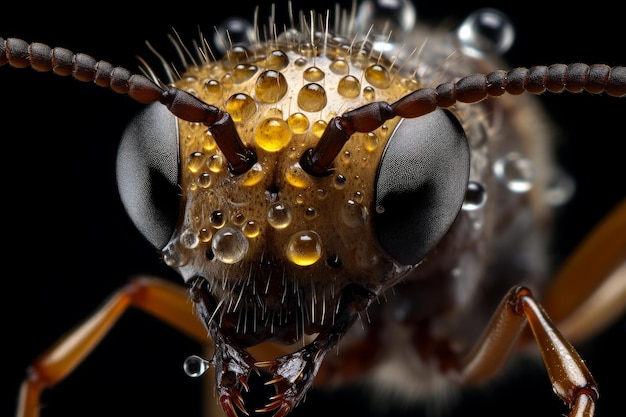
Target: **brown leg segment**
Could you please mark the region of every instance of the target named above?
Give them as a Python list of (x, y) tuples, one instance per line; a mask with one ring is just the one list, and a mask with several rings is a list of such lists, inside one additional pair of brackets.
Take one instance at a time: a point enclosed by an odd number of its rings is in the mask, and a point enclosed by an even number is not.
[(577, 248), (560, 270), (551, 283), (547, 293), (542, 299), (543, 306), (565, 336), (574, 344), (587, 339), (598, 333), (626, 311), (626, 200), (622, 200), (594, 229)]
[(561, 334), (527, 288), (515, 287), (507, 295), (501, 303), (488, 327), (476, 347), (459, 365), (459, 376), (462, 384), (473, 384), (487, 379), (498, 371), (517, 344), (518, 336), (528, 321), (540, 351), (555, 393), (564, 401), (570, 405), (569, 417), (579, 416), (590, 417), (594, 415), (595, 401), (598, 396), (597, 386), (591, 374), (575, 349)]
[(40, 396), (43, 390), (52, 387), (71, 373), (98, 344), (130, 306), (141, 309), (158, 318), (205, 344), (210, 340), (207, 331), (194, 314), (186, 288), (155, 278), (142, 277), (134, 280), (111, 296), (94, 314), (68, 334), (61, 338), (52, 346), (41, 354), (29, 367), (27, 376), (21, 386), (17, 412), (17, 417), (39, 417)]

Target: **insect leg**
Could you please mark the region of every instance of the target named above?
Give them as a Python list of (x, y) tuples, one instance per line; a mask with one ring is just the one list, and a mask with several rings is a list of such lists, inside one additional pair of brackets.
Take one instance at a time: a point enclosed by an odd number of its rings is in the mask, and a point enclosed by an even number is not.
[(98, 344), (130, 306), (141, 309), (158, 318), (205, 344), (210, 341), (204, 328), (194, 315), (190, 304), (187, 290), (177, 285), (154, 278), (142, 277), (134, 280), (126, 286), (113, 294), (103, 306), (84, 322), (60, 339), (30, 364), (27, 376), (21, 387), (17, 413), (17, 417), (35, 417), (39, 415), (40, 396), (43, 390), (52, 387), (73, 371)]
[(598, 392), (594, 379), (581, 357), (570, 343), (559, 331), (548, 316), (543, 308), (535, 299), (530, 290), (524, 287), (513, 287), (502, 300), (491, 321), (478, 344), (458, 365), (460, 382), (468, 385), (480, 382), (494, 375), (504, 364), (517, 344), (518, 337), (528, 322), (540, 351), (554, 391), (558, 397), (571, 406), (569, 416), (593, 416)]
[(589, 339), (626, 311), (626, 199), (619, 203), (578, 247), (556, 275), (541, 303), (564, 335), (573, 343)]

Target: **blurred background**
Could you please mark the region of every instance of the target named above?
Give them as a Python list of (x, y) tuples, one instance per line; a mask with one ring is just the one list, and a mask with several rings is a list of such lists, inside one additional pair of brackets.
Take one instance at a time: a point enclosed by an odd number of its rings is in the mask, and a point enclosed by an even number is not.
[[(29, 362), (57, 338), (88, 315), (134, 274), (154, 274), (182, 284), (129, 222), (117, 195), (115, 180), (115, 153), (122, 131), (142, 105), (110, 91), (57, 76), (4, 67), (0, 69), (2, 168), (5, 180), (4, 227), (6, 259), (2, 309), (4, 359), (0, 415), (13, 415), (19, 386)], [(202, 383), (183, 374), (182, 363), (187, 356), (201, 352), (201, 348), (174, 330), (143, 313), (131, 309), (84, 364), (67, 379), (43, 397), (46, 404), (41, 416), (201, 416)], [(151, 56), (144, 42), (165, 46), (172, 28), (195, 38), (198, 29), (208, 33), (227, 16), (240, 15), (252, 20), (256, 2), (240, 1), (224, 5), (208, 2), (167, 4), (165, 8), (154, 3), (126, 10), (124, 4), (49, 2), (41, 7), (20, 1), (1, 7), (0, 35), (66, 47), (135, 71), (138, 67), (137, 55)], [(558, 255), (563, 257), (618, 200), (625, 198), (623, 142), (625, 134), (626, 99), (565, 94), (543, 97), (546, 110), (560, 128), (560, 161), (577, 179), (577, 195), (560, 213)], [(579, 62), (626, 65), (622, 17), (614, 10), (579, 11), (556, 2), (532, 7), (510, 2), (499, 8), (512, 19), (518, 37), (506, 57), (513, 66)], [(449, 416), (479, 412), (483, 415), (561, 415), (567, 410), (553, 394), (543, 368), (522, 370), (488, 388), (469, 392), (444, 415)], [(578, 347), (601, 387), (598, 416), (615, 415), (623, 406), (623, 377), (626, 371), (626, 320), (624, 316), (598, 338)], [(331, 409), (338, 413), (372, 414), (350, 392), (326, 395), (313, 390), (293, 416), (316, 415)], [(488, 2), (468, 1), (457, 7), (438, 1), (417, 2), (418, 18), (433, 22), (460, 21), (478, 7), (491, 6)], [(335, 1), (294, 1), (295, 9), (334, 10)], [(387, 415), (426, 415), (419, 403), (408, 411), (390, 402)], [(269, 2), (262, 2), (263, 20), (269, 11)], [(287, 0), (276, 2), (276, 9), (286, 10)]]

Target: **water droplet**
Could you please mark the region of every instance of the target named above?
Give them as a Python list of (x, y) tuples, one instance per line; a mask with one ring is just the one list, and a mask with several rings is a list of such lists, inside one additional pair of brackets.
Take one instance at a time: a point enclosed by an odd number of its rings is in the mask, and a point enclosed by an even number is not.
[(260, 75), (256, 80), (255, 91), (258, 98), (264, 102), (269, 103), (275, 103), (284, 97), (288, 90), (288, 84), (286, 79), (282, 73), (272, 70), (267, 70)]
[(501, 183), (505, 184), (510, 191), (517, 193), (523, 193), (529, 191), (532, 187), (535, 173), (533, 163), (519, 154), (512, 152), (496, 160), (493, 167), (495, 176)]
[(234, 84), (240, 84), (245, 82), (252, 78), (256, 73), (258, 69), (255, 65), (243, 64), (239, 64), (235, 66), (232, 72), (233, 80)]
[(212, 234), (211, 230), (210, 230), (206, 228), (202, 228), (199, 232), (198, 235), (199, 239), (203, 242), (205, 243), (211, 240)]
[(311, 82), (318, 82), (324, 79), (325, 75), (324, 70), (323, 72), (320, 68), (313, 66), (308, 68), (303, 72), (303, 77), (306, 81)]
[(202, 188), (206, 188), (210, 187), (211, 183), (211, 175), (208, 173), (201, 173), (198, 177), (197, 182), (198, 186)]
[(215, 233), (215, 234), (211, 243), (211, 248), (216, 260), (220, 261), (227, 264), (233, 264), (240, 261), (247, 254), (249, 247), (249, 243), (242, 231), (230, 226), (226, 226)]
[(375, 64), (368, 67), (365, 71), (365, 78), (372, 86), (383, 89), (389, 88), (391, 82), (391, 78), (389, 73), (386, 68), (379, 64)]
[(288, 125), (295, 134), (302, 134), (306, 132), (309, 127), (310, 122), (307, 116), (302, 113), (298, 112), (291, 115), (287, 120)]
[(204, 154), (200, 152), (193, 152), (187, 159), (187, 168), (193, 173), (197, 173), (200, 169), (202, 166), (204, 158)]
[(320, 85), (316, 83), (309, 83), (302, 87), (299, 92), (297, 98), (298, 106), (305, 111), (312, 112), (316, 112), (322, 110), (327, 104), (327, 97), (325, 89)]
[(252, 24), (243, 18), (234, 17), (226, 20), (216, 28), (214, 35), (213, 43), (216, 49), (219, 54), (225, 54), (233, 44), (237, 44), (243, 42), (248, 42), (249, 34), (254, 28)]
[(220, 228), (224, 226), (225, 224), (225, 218), (224, 213), (220, 210), (216, 210), (211, 213), (209, 221), (212, 227), (216, 228)]
[(281, 50), (273, 50), (266, 59), (265, 64), (265, 68), (271, 70), (279, 71), (287, 67), (289, 63), (289, 59), (285, 52)]
[(351, 75), (345, 75), (339, 82), (337, 90), (340, 95), (347, 98), (354, 98), (359, 96), (360, 92), (361, 85), (359, 80), (355, 77)]
[(205, 102), (213, 105), (217, 103), (222, 99), (223, 93), (223, 85), (217, 80), (212, 79), (205, 81), (203, 88), (204, 93), (202, 97)]
[(333, 183), (335, 188), (338, 190), (345, 188), (347, 181), (346, 177), (344, 175), (340, 174), (338, 174), (334, 179)]
[(371, 132), (370, 132), (365, 135), (365, 137), (363, 143), (364, 147), (367, 151), (372, 152), (377, 149), (379, 141), (378, 137), (375, 133)]
[(281, 119), (275, 118), (267, 118), (259, 123), (255, 131), (255, 140), (257, 145), (268, 152), (276, 152), (282, 149), (291, 140), (292, 134), (287, 122)]
[(461, 48), (466, 55), (477, 57), (494, 54), (502, 55), (508, 51), (512, 45), (515, 37), (514, 28), (508, 16), (498, 10), (490, 8), (484, 8), (476, 11), (468, 16), (460, 26), (457, 31), (457, 35)]
[(224, 168), (224, 160), (222, 156), (218, 154), (215, 154), (210, 157), (208, 162), (207, 165), (210, 171), (214, 173), (218, 173), (222, 171)]
[(327, 126), (327, 122), (323, 120), (317, 120), (317, 121), (313, 123), (311, 131), (317, 138), (321, 138)]
[(307, 230), (298, 232), (291, 236), (287, 245), (287, 257), (295, 264), (301, 266), (309, 266), (314, 264), (321, 258), (322, 248), (321, 237), (315, 232), (311, 230)]
[(347, 75), (349, 72), (349, 66), (347, 62), (343, 59), (339, 59), (334, 61), (330, 64), (330, 69), (334, 74), (339, 75)]
[(557, 207), (569, 202), (575, 192), (576, 186), (575, 180), (566, 172), (557, 168), (550, 178), (545, 191), (545, 200), (551, 207)]
[(362, 226), (365, 222), (366, 212), (364, 207), (353, 200), (347, 200), (343, 205), (341, 214), (344, 222), (348, 227), (357, 227)]
[(299, 161), (287, 169), (285, 175), (287, 182), (295, 187), (304, 189), (311, 185), (311, 176), (304, 171), (300, 166)]
[(262, 179), (264, 177), (263, 168), (261, 164), (257, 162), (247, 171), (239, 177), (241, 179), (244, 186), (252, 186), (258, 184)]
[(231, 96), (226, 102), (225, 106), (227, 111), (232, 117), (233, 121), (238, 122), (242, 121), (247, 120), (256, 112), (256, 104), (253, 98), (246, 94), (242, 93), (238, 93)]
[(417, 18), (417, 12), (413, 3), (409, 0), (368, 0), (360, 3), (357, 13), (356, 20), (361, 31), (367, 32), (371, 27), (371, 31), (373, 39), (373, 49), (376, 51), (388, 51), (404, 38), (405, 34), (412, 30), (415, 26)]
[(216, 148), (217, 144), (212, 133), (207, 129), (204, 134), (202, 138), (202, 146), (204, 150), (210, 151), (214, 150)]
[(274, 203), (270, 208), (267, 215), (269, 224), (273, 227), (277, 229), (282, 229), (286, 227), (290, 224), (291, 220), (291, 212), (289, 208), (285, 205), (281, 203)]
[(375, 89), (371, 86), (367, 86), (363, 88), (363, 95), (366, 100), (370, 102), (375, 101), (376, 99), (376, 93)]
[(163, 261), (164, 259), (165, 264), (173, 268), (181, 267), (186, 263), (186, 259), (180, 251), (176, 250), (175, 245), (171, 241), (162, 251)]
[(486, 201), (487, 195), (485, 188), (479, 182), (470, 181), (467, 188), (464, 201), (462, 205), (462, 209), (465, 210), (470, 211), (478, 209), (482, 207)]
[(189, 229), (185, 229), (181, 234), (179, 239), (182, 246), (189, 249), (194, 249), (199, 243), (199, 238), (198, 236), (193, 230)]
[(188, 376), (193, 377), (199, 377), (205, 373), (213, 365), (213, 361), (206, 360), (196, 355), (193, 355), (186, 358), (183, 364), (184, 371)]
[(246, 237), (251, 238), (255, 238), (259, 235), (260, 231), (260, 230), (259, 226), (257, 222), (250, 220), (252, 221), (245, 222), (247, 223), (243, 226), (242, 231)]

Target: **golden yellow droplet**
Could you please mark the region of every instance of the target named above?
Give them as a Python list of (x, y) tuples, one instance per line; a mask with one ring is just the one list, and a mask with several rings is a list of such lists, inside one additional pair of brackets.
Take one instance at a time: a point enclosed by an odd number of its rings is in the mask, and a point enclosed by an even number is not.
[(374, 87), (384, 89), (389, 88), (391, 81), (390, 74), (386, 68), (379, 64), (375, 64), (370, 66), (366, 69), (364, 74), (367, 81)]
[(323, 251), (321, 237), (315, 232), (311, 230), (298, 232), (291, 236), (288, 242), (286, 252), (289, 259), (295, 264), (301, 266), (310, 266), (317, 262), (321, 257)]
[(307, 60), (305, 58), (299, 57), (294, 62), (294, 63), (296, 66), (297, 67), (303, 67), (307, 64)]
[(203, 228), (199, 231), (198, 236), (200, 240), (201, 241), (206, 243), (207, 242), (211, 240), (212, 234), (211, 230), (210, 230), (206, 228)]
[(198, 173), (203, 164), (204, 158), (204, 154), (200, 152), (194, 152), (188, 156), (187, 161), (187, 168), (193, 173)]
[(230, 97), (226, 102), (226, 110), (232, 117), (233, 121), (238, 122), (249, 119), (256, 111), (256, 104), (253, 99), (249, 95), (242, 93), (237, 93)]
[(360, 82), (357, 78), (351, 75), (345, 75), (339, 82), (338, 87), (338, 91), (341, 96), (348, 98), (354, 98), (359, 96), (361, 87)]
[(312, 126), (312, 132), (317, 138), (321, 138), (321, 137), (325, 130), (327, 126), (327, 122), (323, 120), (317, 120)]
[(375, 89), (371, 86), (367, 86), (363, 88), (363, 95), (366, 100), (371, 102), (376, 100), (376, 94)]
[(291, 130), (284, 120), (276, 118), (267, 118), (258, 124), (255, 131), (255, 140), (257, 145), (268, 152), (276, 152), (283, 148), (290, 140), (292, 136)]
[(221, 82), (224, 88), (229, 89), (231, 89), (232, 88), (234, 84), (232, 76), (232, 74), (228, 73), (222, 77), (222, 78)]
[(236, 65), (236, 64), (243, 63), (248, 61), (250, 56), (252, 56), (251, 52), (244, 46), (235, 46), (230, 48), (227, 53), (228, 57), (228, 61)]
[(266, 59), (265, 64), (265, 68), (269, 70), (279, 71), (287, 67), (289, 63), (289, 59), (285, 52), (281, 50), (275, 50), (270, 53)]
[(321, 110), (327, 105), (327, 97), (325, 89), (320, 85), (316, 83), (308, 83), (299, 90), (297, 101), (299, 107), (305, 111), (312, 112), (316, 112)]
[(261, 164), (257, 162), (247, 171), (243, 174), (238, 177), (241, 178), (243, 186), (252, 186), (258, 184), (262, 180), (264, 176), (263, 169)]
[(258, 236), (260, 232), (260, 230), (259, 226), (257, 222), (251, 220), (245, 223), (242, 228), (242, 231), (245, 236), (249, 238), (254, 238)]
[(334, 74), (341, 75), (347, 75), (349, 72), (349, 66), (347, 62), (345, 60), (341, 59), (337, 59), (330, 64), (330, 69)]
[(308, 117), (302, 113), (298, 112), (291, 115), (287, 120), (288, 125), (295, 134), (301, 134), (305, 133), (308, 129), (310, 123)]
[(288, 84), (286, 79), (282, 73), (272, 70), (268, 70), (264, 72), (257, 78), (255, 88), (255, 93), (260, 100), (267, 103), (275, 103), (284, 97), (288, 89)]
[(217, 144), (211, 132), (207, 129), (206, 129), (202, 137), (202, 146), (204, 150), (210, 151), (214, 150), (216, 148)]
[(207, 165), (210, 171), (214, 173), (218, 173), (222, 171), (224, 168), (224, 160), (222, 156), (218, 154), (215, 154), (210, 157), (208, 162)]
[(363, 69), (367, 67), (370, 61), (368, 51), (365, 49), (356, 49), (355, 47), (355, 52), (352, 54), (351, 59), (352, 64), (356, 67), (359, 68)]
[(219, 102), (218, 101), (222, 99), (223, 95), (223, 87), (221, 83), (216, 80), (212, 79), (205, 82), (203, 88), (203, 99), (206, 103), (214, 105)]
[(287, 182), (295, 187), (304, 189), (311, 185), (311, 176), (302, 169), (299, 163), (295, 163), (295, 164), (288, 168), (285, 174)]
[(238, 64), (233, 68), (232, 74), (233, 82), (236, 84), (244, 83), (253, 77), (256, 73), (258, 69), (256, 66), (247, 64)]
[(303, 77), (306, 81), (311, 82), (318, 82), (324, 79), (325, 75), (323, 71), (319, 68), (315, 66), (314, 66), (307, 68), (303, 73)]
[(363, 142), (363, 144), (365, 149), (370, 152), (374, 151), (378, 147), (378, 143), (379, 141), (378, 137), (375, 133), (371, 132), (370, 132), (365, 135)]

